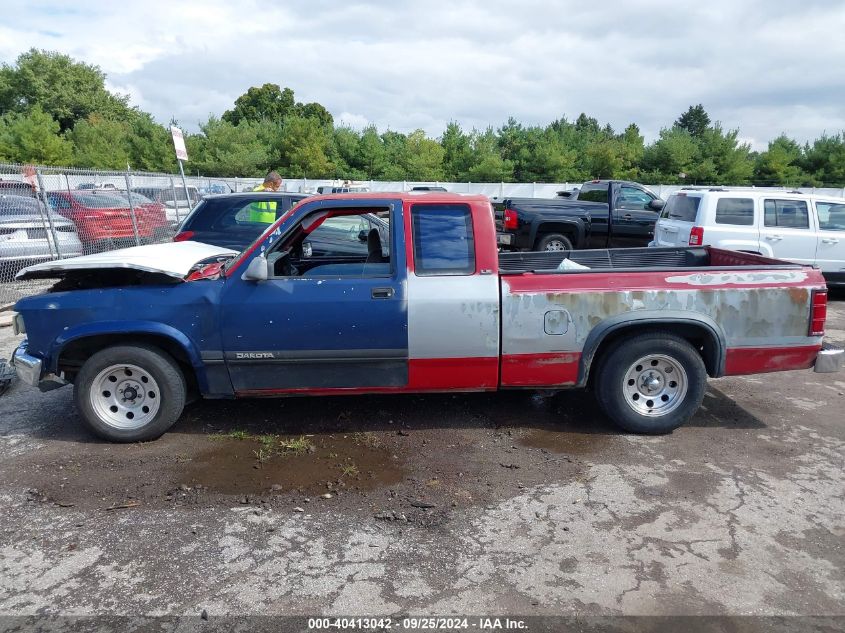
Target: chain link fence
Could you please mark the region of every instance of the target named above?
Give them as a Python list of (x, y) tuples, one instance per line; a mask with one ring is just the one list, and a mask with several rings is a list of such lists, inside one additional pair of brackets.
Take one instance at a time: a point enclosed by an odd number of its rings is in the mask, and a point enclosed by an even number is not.
[[(49, 288), (51, 281), (15, 281), (15, 275), (21, 268), (39, 262), (171, 240), (182, 221), (204, 195), (252, 190), (262, 180), (255, 178), (210, 178), (188, 175), (184, 183), (179, 175), (129, 171), (107, 171), (10, 164), (0, 164), (0, 308), (22, 297)], [(504, 183), (376, 181), (285, 179), (283, 191), (309, 194), (363, 191), (408, 191), (418, 188), (443, 188), (454, 193), (480, 193), (492, 198), (519, 197), (553, 198), (560, 192), (575, 189), (580, 183)], [(825, 189), (801, 188), (802, 192), (841, 197), (845, 195), (845, 188)], [(672, 185), (652, 185), (651, 189), (663, 199), (681, 187)], [(781, 192), (787, 188), (766, 188)]]
[(142, 172), (89, 170), (10, 164), (0, 164), (0, 307), (50, 286), (50, 281), (15, 281), (15, 275), (21, 268), (40, 262), (171, 240), (182, 221), (205, 194), (252, 190), (260, 179), (187, 178), (184, 184), (180, 176)]

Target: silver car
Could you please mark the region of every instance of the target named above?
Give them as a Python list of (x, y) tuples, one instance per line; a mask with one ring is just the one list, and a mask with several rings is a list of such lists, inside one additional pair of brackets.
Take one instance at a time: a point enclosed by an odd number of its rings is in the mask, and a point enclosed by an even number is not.
[[(55, 213), (50, 213), (48, 222), (47, 210), (36, 199), (22, 196), (0, 195), (0, 264), (20, 263), (25, 265), (43, 260), (72, 257), (82, 255), (83, 249), (73, 222)], [(55, 231), (55, 241), (52, 235)]]

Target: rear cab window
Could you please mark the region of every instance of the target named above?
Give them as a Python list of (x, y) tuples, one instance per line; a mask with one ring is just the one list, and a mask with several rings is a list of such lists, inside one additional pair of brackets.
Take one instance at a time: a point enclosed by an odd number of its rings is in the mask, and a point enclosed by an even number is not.
[(698, 211), (701, 201), (701, 195), (692, 196), (684, 193), (670, 195), (661, 213), (660, 218), (665, 219), (694, 223), (697, 218)]
[(580, 201), (584, 201), (602, 203), (608, 204), (608, 183), (588, 183), (583, 185), (582, 186), (576, 198)]
[(432, 205), (416, 204), (411, 207), (415, 272), (418, 276), (435, 275), (472, 275), (475, 271), (475, 246), (470, 206), (462, 204), (442, 204)]
[(746, 198), (721, 198), (717, 201), (715, 219), (715, 223), (720, 224), (744, 226), (752, 226), (755, 224), (754, 215), (754, 200)]

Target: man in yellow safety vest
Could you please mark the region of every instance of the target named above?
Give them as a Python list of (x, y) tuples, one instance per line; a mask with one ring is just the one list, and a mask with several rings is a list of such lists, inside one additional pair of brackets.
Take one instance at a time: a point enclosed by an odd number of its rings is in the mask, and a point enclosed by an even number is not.
[[(276, 219), (276, 213), (277, 203), (274, 201), (264, 201), (260, 202), (255, 202), (250, 205), (249, 221), (257, 223), (272, 224)], [(281, 187), (283, 181), (280, 175), (275, 171), (271, 171), (266, 176), (263, 183), (252, 190), (256, 192), (263, 191), (278, 191)]]

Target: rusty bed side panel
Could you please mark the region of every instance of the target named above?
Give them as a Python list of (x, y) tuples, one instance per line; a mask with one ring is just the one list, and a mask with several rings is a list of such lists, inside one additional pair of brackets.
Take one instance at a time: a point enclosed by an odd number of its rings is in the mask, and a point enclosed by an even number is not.
[[(617, 274), (529, 275), (502, 278), (502, 385), (525, 384), (535, 377), (538, 385), (549, 376), (548, 365), (538, 364), (532, 355), (545, 360), (551, 355), (580, 359), (589, 335), (597, 327), (610, 321), (618, 322), (627, 316), (657, 318), (666, 315), (714, 323), (723, 333), (728, 350), (802, 347), (819, 348), (821, 337), (808, 337), (808, 329), (812, 289), (824, 289), (824, 283), (817, 271), (804, 269), (795, 271), (678, 272)], [(572, 366), (557, 371), (555, 385), (574, 384)], [(624, 288), (629, 280), (637, 289)], [(522, 376), (514, 369), (521, 364)]]

